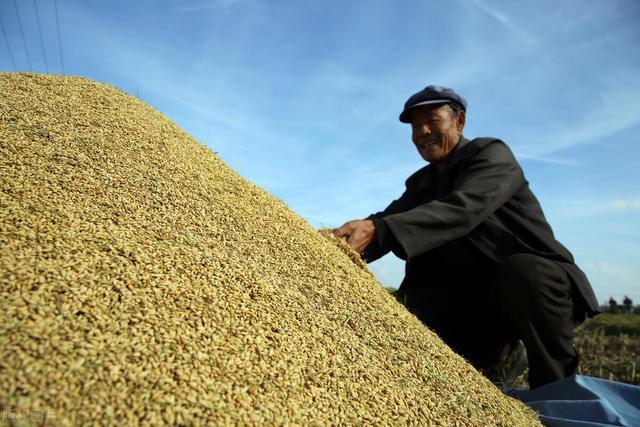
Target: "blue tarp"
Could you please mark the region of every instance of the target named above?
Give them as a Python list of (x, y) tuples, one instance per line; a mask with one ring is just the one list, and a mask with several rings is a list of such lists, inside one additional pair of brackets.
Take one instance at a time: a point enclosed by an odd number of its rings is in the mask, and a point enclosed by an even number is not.
[(547, 426), (560, 427), (609, 426), (619, 426), (640, 427), (640, 387), (632, 385), (596, 378), (578, 375), (574, 375), (532, 390), (510, 390), (508, 394), (524, 402), (538, 413), (543, 424)]

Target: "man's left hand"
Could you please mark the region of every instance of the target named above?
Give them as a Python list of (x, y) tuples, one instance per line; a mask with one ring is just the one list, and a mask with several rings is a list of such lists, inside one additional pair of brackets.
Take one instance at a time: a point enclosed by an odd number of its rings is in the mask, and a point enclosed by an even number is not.
[(353, 220), (346, 223), (340, 227), (332, 230), (333, 235), (337, 237), (347, 237), (347, 243), (355, 249), (358, 253), (362, 253), (375, 237), (376, 235), (376, 230), (372, 220)]

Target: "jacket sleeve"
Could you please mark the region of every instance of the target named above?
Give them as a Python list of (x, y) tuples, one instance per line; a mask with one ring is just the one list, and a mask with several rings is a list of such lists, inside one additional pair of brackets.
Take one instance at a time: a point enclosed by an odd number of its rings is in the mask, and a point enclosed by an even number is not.
[(371, 215), (365, 219), (373, 220), (376, 230), (376, 239), (367, 246), (361, 255), (363, 259), (368, 263), (372, 262), (392, 251), (402, 259), (406, 259), (404, 252), (383, 218), (389, 215), (404, 212), (410, 209), (414, 206), (413, 199), (410, 195), (412, 193), (408, 190), (403, 193), (401, 197), (395, 200), (383, 211)]
[(386, 216), (384, 220), (409, 259), (467, 234), (507, 201), (526, 183), (521, 169), (510, 150), (502, 141), (494, 140), (486, 146), (475, 148), (477, 152), (457, 165), (460, 169), (456, 174), (450, 193), (438, 199), (417, 206), (407, 211)]

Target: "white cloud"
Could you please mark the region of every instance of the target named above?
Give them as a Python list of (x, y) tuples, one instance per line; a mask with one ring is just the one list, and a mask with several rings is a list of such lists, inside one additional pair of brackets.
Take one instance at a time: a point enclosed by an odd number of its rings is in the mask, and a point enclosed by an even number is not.
[(564, 214), (570, 217), (583, 217), (605, 215), (613, 215), (640, 212), (640, 197), (631, 197), (627, 198), (602, 200), (573, 200), (564, 202), (562, 208)]
[(383, 286), (397, 288), (399, 287), (404, 276), (404, 262), (392, 254), (389, 254), (384, 257), (368, 265), (369, 269)]
[(489, 6), (486, 1), (478, 0), (474, 0), (473, 4), (479, 9), (500, 23), (512, 33), (518, 37), (522, 41), (530, 45), (538, 45), (539, 41), (530, 33), (524, 29), (522, 22), (515, 22), (511, 17), (494, 7)]
[[(574, 166), (580, 164), (577, 160), (569, 158), (563, 158), (544, 156), (522, 156), (523, 160), (534, 161), (544, 163), (554, 164), (566, 166)], [(516, 148), (516, 154), (519, 152)], [(521, 156), (518, 155), (519, 159)]]
[(640, 198), (636, 198), (638, 199), (617, 200), (611, 203), (610, 206), (611, 210), (617, 212), (640, 212)]
[(616, 263), (608, 261), (590, 261), (585, 264), (586, 269), (592, 272), (604, 273), (612, 278), (624, 281), (631, 281), (639, 276), (637, 269), (629, 265)]
[(354, 91), (365, 90), (369, 91), (375, 87), (374, 83), (363, 77), (363, 76), (350, 71), (343, 65), (334, 62), (332, 63), (326, 63), (318, 72), (314, 85), (320, 87), (337, 89), (341, 91)]
[(599, 301), (605, 303), (611, 295), (616, 298), (621, 298), (625, 295), (629, 296), (637, 302), (640, 298), (640, 272), (637, 267), (626, 264), (604, 260), (595, 260), (584, 263), (584, 270), (593, 285), (594, 290)]
[(594, 88), (595, 95), (586, 107), (581, 119), (571, 122), (563, 122), (561, 128), (558, 124), (555, 129), (550, 129), (547, 133), (547, 139), (536, 137), (536, 141), (520, 146), (518, 151), (523, 158), (538, 158), (579, 145), (601, 142), (606, 145), (606, 139), (617, 133), (631, 128), (640, 124), (640, 105), (638, 101), (640, 97), (640, 82), (637, 78), (637, 70), (620, 70), (605, 77), (600, 88)]
[(236, 5), (245, 1), (245, 0), (176, 0), (172, 0), (172, 9), (181, 11), (190, 12), (198, 12), (214, 8), (222, 7), (222, 8)]

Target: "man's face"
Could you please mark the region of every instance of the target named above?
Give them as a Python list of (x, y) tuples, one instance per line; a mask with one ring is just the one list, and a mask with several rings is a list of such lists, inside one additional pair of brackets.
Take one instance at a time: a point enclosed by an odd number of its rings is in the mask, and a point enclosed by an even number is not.
[(465, 115), (464, 111), (454, 112), (446, 105), (437, 105), (435, 106), (425, 106), (416, 108), (412, 114), (412, 140), (423, 159), (430, 163), (434, 163), (438, 170), (442, 170), (446, 164), (447, 157), (457, 143), (462, 133), (465, 121)]

